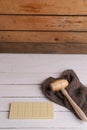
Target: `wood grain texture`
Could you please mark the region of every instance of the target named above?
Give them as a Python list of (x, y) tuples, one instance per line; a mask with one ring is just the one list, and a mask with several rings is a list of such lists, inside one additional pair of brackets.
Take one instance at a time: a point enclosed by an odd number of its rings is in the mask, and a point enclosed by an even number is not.
[(0, 14), (47, 14), (45, 15), (51, 14), (62, 15), (60, 14), (65, 15), (65, 14), (68, 15), (87, 15), (87, 1), (85, 0), (67, 0), (67, 2), (64, 0), (31, 0), (33, 1), (29, 0), (8, 0), (6, 1), (0, 0)]
[(68, 43), (72, 42), (73, 44), (80, 43), (87, 44), (87, 32), (42, 32), (38, 31), (40, 32), (36, 32), (32, 31), (34, 32), (28, 31), (0, 31), (0, 42), (32, 42), (37, 44), (37, 42), (40, 43), (38, 42), (42, 43), (40, 42), (49, 43), (59, 43), (57, 44), (64, 43)]
[(0, 17), (0, 30), (40, 30), (55, 31), (87, 31), (87, 17), (81, 16), (16, 16), (12, 15), (8, 16), (2, 15)]
[(78, 54), (87, 54), (87, 5), (87, 1), (85, 0), (67, 0), (67, 2), (64, 0), (13, 0), (0, 0), (0, 52), (13, 53), (57, 53), (70, 54), (68, 53), (75, 54), (73, 53)]
[(62, 44), (53, 43), (49, 44), (51, 43), (36, 43), (38, 44), (34, 43), (19, 43), (15, 42), (17, 43), (0, 43), (0, 53), (52, 53), (67, 54), (75, 54), (73, 53), (77, 54), (84, 53), (82, 54), (87, 54), (87, 44), (81, 43), (74, 43), (76, 44), (70, 43), (60, 43)]

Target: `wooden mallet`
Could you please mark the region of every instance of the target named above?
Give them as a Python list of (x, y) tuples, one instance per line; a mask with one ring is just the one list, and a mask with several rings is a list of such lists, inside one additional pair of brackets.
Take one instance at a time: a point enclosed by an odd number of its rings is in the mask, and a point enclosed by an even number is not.
[(70, 103), (75, 111), (82, 120), (87, 121), (87, 117), (83, 111), (81, 109), (69, 95), (67, 91), (66, 92), (65, 88), (68, 87), (69, 83), (67, 80), (63, 79), (58, 79), (60, 80), (57, 80), (52, 83), (51, 84), (50, 86), (51, 90), (55, 92), (56, 91), (61, 91), (63, 94), (67, 99)]

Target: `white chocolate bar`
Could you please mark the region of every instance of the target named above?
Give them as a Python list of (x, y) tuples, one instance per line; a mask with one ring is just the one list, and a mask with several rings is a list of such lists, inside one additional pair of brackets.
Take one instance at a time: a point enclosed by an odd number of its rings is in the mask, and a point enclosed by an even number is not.
[(53, 103), (49, 102), (13, 102), (15, 103), (11, 103), (10, 110), (9, 120), (10, 119), (53, 119), (54, 117), (54, 107)]

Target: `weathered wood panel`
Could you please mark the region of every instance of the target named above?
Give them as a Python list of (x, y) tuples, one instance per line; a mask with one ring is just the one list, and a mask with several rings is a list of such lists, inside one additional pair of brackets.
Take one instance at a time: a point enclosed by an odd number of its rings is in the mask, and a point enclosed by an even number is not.
[(60, 43), (62, 44), (54, 43), (21, 43), (23, 42), (19, 43), (15, 42), (17, 43), (0, 43), (0, 52), (3, 53), (58, 53), (62, 54), (60, 53), (67, 54), (73, 54), (73, 53), (77, 54), (84, 53), (82, 54), (87, 54), (87, 44), (82, 43), (78, 43), (74, 44), (76, 43), (73, 44), (72, 42), (70, 43)]
[(21, 53), (72, 53), (82, 53), (87, 54), (87, 1), (85, 0), (66, 0), (68, 1), (62, 0), (31, 0), (0, 0), (0, 52)]
[(1, 15), (0, 18), (0, 30), (42, 30), (57, 31), (87, 31), (87, 17), (81, 16), (77, 16), (79, 17), (75, 16), (16, 16), (12, 15), (14, 16), (9, 16)]
[(87, 1), (85, 0), (66, 0), (68, 1), (64, 0), (0, 0), (0, 14), (47, 14), (45, 15), (51, 14), (62, 15), (60, 14), (65, 15), (65, 14), (68, 15), (86, 15), (87, 13)]
[(0, 31), (0, 42), (32, 42), (37, 44), (37, 42), (40, 43), (38, 42), (51, 43), (59, 43), (57, 44), (64, 43), (68, 43), (72, 42), (72, 44), (81, 43), (87, 44), (87, 32), (38, 32), (22, 31)]

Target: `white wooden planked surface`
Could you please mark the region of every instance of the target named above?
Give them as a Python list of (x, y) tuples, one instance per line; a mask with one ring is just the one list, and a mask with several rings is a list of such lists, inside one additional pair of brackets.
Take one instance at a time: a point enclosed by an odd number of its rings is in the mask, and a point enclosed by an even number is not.
[(53, 120), (9, 120), (8, 117), (9, 111), (9, 107), (11, 102), (24, 101), (28, 102), (29, 101), (35, 101), (33, 102), (41, 101), (45, 102), (50, 100), (46, 99), (42, 92), (40, 88), (41, 86), (42, 81), (48, 77), (52, 76), (53, 77), (58, 77), (61, 73), (63, 71), (67, 69), (74, 69), (82, 83), (86, 85), (87, 83), (87, 55), (70, 55), (42, 54), (0, 54), (0, 129), (9, 130), (9, 129), (16, 130), (16, 129), (23, 130), (29, 129), (30, 130), (66, 130), (87, 130), (87, 123), (81, 121), (76, 118), (70, 111), (63, 107), (56, 104), (54, 104), (55, 106), (55, 119)]

